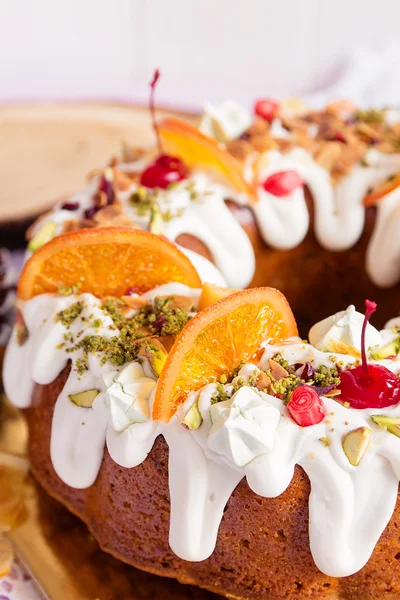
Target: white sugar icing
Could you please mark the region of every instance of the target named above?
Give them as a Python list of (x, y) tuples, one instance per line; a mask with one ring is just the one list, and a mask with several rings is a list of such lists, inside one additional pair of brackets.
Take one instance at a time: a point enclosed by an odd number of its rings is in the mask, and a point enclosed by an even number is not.
[[(351, 304), (345, 311), (341, 311), (317, 323), (310, 329), (309, 336), (310, 343), (319, 350), (330, 352), (335, 350), (334, 343), (341, 342), (361, 352), (361, 332), (364, 320), (364, 315), (356, 311), (355, 306)], [(382, 337), (379, 331), (369, 323), (367, 323), (365, 338), (366, 347), (371, 348), (382, 345)]]
[[(264, 241), (274, 248), (283, 250), (296, 247), (305, 239), (311, 223), (303, 188), (298, 188), (284, 197), (277, 197), (265, 191), (261, 184), (266, 177), (280, 170), (293, 169), (300, 173), (312, 194), (315, 212), (314, 225), (316, 237), (323, 248), (335, 251), (346, 250), (355, 245), (363, 231), (365, 219), (363, 200), (368, 190), (400, 170), (400, 154), (383, 154), (374, 149), (368, 150), (363, 165), (357, 163), (350, 173), (334, 185), (327, 170), (318, 165), (307, 151), (298, 147), (285, 154), (275, 150), (267, 151), (262, 157), (263, 167), (256, 178), (259, 183), (257, 187), (258, 202), (251, 206)], [(158, 192), (158, 203), (162, 212), (169, 216), (164, 221), (164, 235), (173, 240), (186, 233), (196, 237), (209, 249), (214, 265), (207, 259), (191, 251), (184, 250), (194, 263), (203, 281), (234, 287), (246, 287), (254, 276), (255, 264), (254, 252), (248, 237), (225, 203), (226, 197), (240, 204), (248, 204), (248, 199), (218, 182), (212, 174), (194, 171), (189, 178), (170, 189)], [(377, 219), (366, 257), (367, 271), (373, 282), (380, 287), (391, 287), (400, 280), (400, 234), (400, 187), (381, 199), (377, 206)], [(45, 220), (56, 223), (55, 235), (62, 232), (65, 221), (83, 217), (84, 211), (92, 206), (92, 198), (99, 184), (96, 176), (85, 190), (71, 197), (70, 202), (79, 202), (79, 209), (75, 211), (63, 210), (60, 204), (36, 225), (35, 232)], [(141, 213), (129, 201), (138, 186), (133, 182), (129, 190), (119, 191), (119, 198), (136, 226), (149, 229), (150, 213)], [(121, 171), (138, 170), (144, 166), (141, 162), (118, 165)], [(286, 131), (279, 120), (275, 118), (272, 127), (278, 137), (284, 136)], [(258, 156), (254, 154), (249, 159), (244, 172), (249, 179), (253, 178), (252, 161)]]
[(199, 127), (200, 131), (216, 139), (221, 142), (226, 142), (232, 139), (239, 137), (244, 131), (250, 127), (252, 119), (251, 113), (235, 101), (229, 100), (218, 106), (214, 106), (209, 103), (205, 104), (201, 121)]
[[(158, 190), (158, 204), (162, 213), (169, 216), (163, 222), (163, 235), (173, 241), (183, 234), (189, 234), (200, 240), (210, 251), (215, 265), (203, 256), (179, 246), (181, 250), (191, 259), (202, 280), (219, 285), (228, 285), (235, 288), (247, 287), (255, 273), (255, 258), (251, 242), (241, 226), (226, 206), (225, 199), (234, 196), (232, 192), (218, 183), (211, 183), (208, 177), (201, 173), (194, 172), (189, 179), (177, 184), (172, 190)], [(84, 211), (92, 207), (92, 198), (98, 187), (99, 178), (95, 176), (86, 189), (68, 199), (70, 203), (79, 202), (79, 208), (73, 211), (62, 209), (62, 202), (39, 220), (32, 231), (34, 235), (47, 220), (56, 224), (55, 236), (61, 234), (66, 221), (84, 218)], [(150, 229), (150, 212), (138, 210), (130, 201), (132, 194), (137, 191), (139, 185), (133, 182), (129, 189), (119, 192), (118, 196), (127, 214), (137, 226), (143, 229)], [(138, 168), (137, 163), (119, 165), (119, 169), (131, 171)]]
[[(347, 576), (362, 568), (369, 558), (395, 507), (400, 475), (400, 439), (377, 426), (370, 418), (378, 409), (352, 410), (329, 397), (322, 397), (328, 417), (317, 425), (301, 428), (291, 418), (285, 405), (279, 398), (253, 388), (259, 369), (254, 365), (245, 365), (232, 382), (225, 384), (210, 384), (191, 394), (167, 425), (150, 418), (156, 383), (148, 361), (116, 367), (89, 353), (88, 369), (81, 375), (73, 367), (55, 405), (51, 435), (51, 456), (54, 467), (60, 478), (71, 487), (86, 488), (94, 482), (100, 469), (105, 445), (115, 463), (130, 468), (140, 465), (150, 451), (157, 435), (162, 434), (169, 445), (170, 529), (170, 546), (177, 555), (186, 560), (203, 561), (213, 552), (225, 506), (238, 483), (245, 477), (250, 488), (261, 496), (276, 497), (290, 485), (296, 463), (303, 468), (311, 482), (309, 531), (311, 552), (318, 568), (329, 576)], [(67, 331), (76, 337), (84, 326), (86, 334), (92, 333), (90, 315), (102, 320), (102, 326), (95, 331), (104, 336), (116, 335), (109, 318), (101, 309), (99, 301), (89, 294), (68, 298), (45, 294), (22, 304), (22, 313), (29, 332), (28, 340), (20, 347), (14, 335), (7, 349), (4, 367), (4, 380), (6, 391), (12, 402), (22, 408), (30, 405), (34, 385), (51, 383), (72, 357), (62, 345), (66, 329), (55, 315), (80, 299), (85, 307)], [(269, 359), (279, 352), (290, 364), (310, 362), (316, 368), (321, 365), (332, 368), (334, 361), (350, 367), (356, 360), (353, 356), (323, 352), (297, 338), (292, 338), (279, 345), (264, 344), (265, 351), (259, 363), (260, 369), (268, 369)], [(352, 467), (343, 450), (342, 441), (345, 434), (359, 427), (368, 427), (372, 432), (372, 440), (358, 467)], [(178, 284), (169, 284), (147, 293), (149, 301), (158, 294), (186, 293), (197, 299), (199, 292)], [(90, 409), (75, 405), (68, 396), (96, 388), (99, 393)], [(198, 429), (187, 429), (181, 421), (196, 401), (203, 420)], [(396, 373), (400, 373), (400, 359), (375, 361)], [(400, 404), (383, 410), (386, 416), (400, 417)], [(393, 339), (395, 331), (381, 331), (382, 340)], [(215, 395), (221, 393), (221, 385), (225, 394), (217, 405)]]

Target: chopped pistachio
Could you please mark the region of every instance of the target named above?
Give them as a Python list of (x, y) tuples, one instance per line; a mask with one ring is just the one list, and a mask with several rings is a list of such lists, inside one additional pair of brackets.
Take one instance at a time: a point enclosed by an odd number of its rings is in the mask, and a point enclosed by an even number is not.
[(149, 361), (151, 367), (155, 376), (160, 377), (163, 368), (167, 359), (167, 355), (162, 349), (151, 344), (147, 345), (145, 350), (146, 356)]
[(38, 231), (30, 241), (28, 245), (28, 249), (30, 252), (34, 252), (47, 243), (52, 240), (56, 233), (57, 225), (55, 222), (47, 221), (42, 225)]
[(343, 439), (343, 450), (350, 463), (354, 466), (358, 466), (363, 457), (364, 456), (370, 442), (371, 434), (371, 430), (367, 427), (360, 427), (349, 432)]
[(56, 321), (62, 323), (66, 327), (72, 324), (75, 320), (81, 313), (83, 309), (84, 305), (78, 301), (66, 309), (59, 311), (56, 315)]
[(335, 367), (330, 368), (324, 365), (320, 365), (316, 370), (314, 376), (314, 380), (316, 385), (322, 387), (327, 387), (331, 385), (340, 385), (339, 370)]
[(195, 429), (199, 428), (203, 420), (198, 405), (198, 401), (196, 400), (191, 407), (182, 422), (190, 429)]
[(150, 232), (159, 235), (163, 234), (164, 230), (164, 225), (163, 218), (161, 214), (160, 210), (157, 204), (153, 204), (151, 209), (150, 226)]
[(272, 356), (272, 360), (279, 364), (282, 367), (287, 371), (291, 370), (290, 369), (289, 362), (285, 359), (281, 353), (276, 353), (276, 354)]
[(385, 118), (385, 110), (369, 109), (364, 110), (360, 110), (356, 111), (356, 115), (355, 115), (357, 119), (366, 123), (372, 123), (378, 124), (383, 122)]
[(211, 404), (213, 404), (224, 401), (229, 400), (230, 396), (227, 392), (223, 384), (217, 382), (216, 386), (216, 390), (212, 395), (211, 400)]
[(100, 392), (98, 389), (91, 389), (86, 391), (75, 394), (69, 395), (69, 399), (75, 404), (80, 407), (90, 408), (92, 406), (93, 402), (96, 397)]
[(391, 417), (383, 415), (371, 415), (371, 420), (378, 425), (383, 429), (388, 431), (388, 432), (400, 437), (400, 417)]
[(400, 351), (400, 338), (397, 338), (379, 348), (371, 352), (371, 357), (375, 360), (381, 360), (389, 357), (390, 356), (396, 356)]
[(74, 295), (78, 293), (80, 289), (82, 284), (78, 282), (79, 283), (72, 285), (74, 286), (60, 286), (58, 289), (58, 294), (60, 295), (67, 296)]
[(327, 437), (323, 437), (319, 438), (319, 440), (320, 441), (327, 447), (329, 447), (331, 444), (331, 442), (329, 438)]

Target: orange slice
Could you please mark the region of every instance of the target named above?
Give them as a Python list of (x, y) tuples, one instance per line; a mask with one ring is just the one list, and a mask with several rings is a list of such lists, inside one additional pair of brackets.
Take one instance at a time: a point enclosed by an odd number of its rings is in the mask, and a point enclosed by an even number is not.
[(43, 246), (33, 254), (24, 267), (18, 285), (18, 297), (23, 300), (27, 300), (39, 294), (56, 292), (60, 286), (73, 286), (80, 283), (79, 292), (90, 292), (98, 297), (109, 296), (122, 296), (128, 287), (135, 287), (140, 294), (159, 285), (170, 282), (179, 282), (192, 287), (201, 287), (201, 281), (197, 272), (188, 258), (173, 243), (159, 236), (135, 228), (102, 228), (84, 229), (59, 236)]
[(184, 402), (190, 392), (197, 390), (206, 384), (218, 381), (222, 375), (230, 372), (242, 362), (251, 362), (263, 341), (269, 339), (273, 342), (297, 335), (297, 326), (287, 300), (278, 290), (265, 287), (240, 291), (221, 300), (198, 313), (183, 329), (173, 345), (158, 382), (153, 411), (153, 418), (168, 422), (180, 404)]
[(168, 118), (160, 122), (159, 130), (165, 152), (182, 159), (189, 168), (202, 168), (210, 170), (221, 177), (237, 191), (246, 194), (252, 199), (256, 200), (255, 189), (245, 180), (242, 166), (229, 152), (214, 139), (205, 135), (189, 123), (172, 118)]
[(241, 290), (236, 289), (228, 288), (218, 286), (214, 284), (208, 283), (203, 283), (201, 293), (199, 298), (198, 307), (198, 311), (202, 310), (222, 299)]
[(400, 186), (400, 174), (397, 175), (385, 182), (378, 186), (370, 193), (364, 198), (364, 205), (367, 207), (375, 205), (379, 200), (389, 193), (395, 189)]

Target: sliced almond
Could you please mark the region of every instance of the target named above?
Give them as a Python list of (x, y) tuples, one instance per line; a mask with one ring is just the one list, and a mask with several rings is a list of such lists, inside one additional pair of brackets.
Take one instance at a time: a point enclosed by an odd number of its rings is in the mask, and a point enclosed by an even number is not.
[(63, 222), (63, 233), (67, 233), (72, 231), (76, 231), (80, 229), (80, 221), (76, 219), (70, 219)]
[(272, 359), (268, 359), (270, 360), (268, 361), (272, 377), (277, 381), (284, 378), (288, 377), (289, 375), (288, 371), (285, 369), (277, 362)]
[(322, 167), (329, 171), (331, 171), (336, 162), (339, 158), (342, 150), (342, 144), (339, 142), (323, 141), (315, 156), (316, 162)]
[(355, 104), (349, 100), (341, 99), (343, 100), (338, 100), (330, 103), (325, 107), (326, 111), (336, 115), (346, 113), (351, 113), (355, 112), (356, 108)]
[(114, 182), (117, 189), (123, 191), (127, 190), (131, 187), (133, 182), (131, 178), (125, 173), (121, 171), (116, 168), (113, 169), (114, 175)]
[(258, 152), (263, 152), (277, 148), (277, 143), (268, 133), (260, 134), (251, 136), (251, 143), (254, 149)]
[(344, 437), (342, 446), (345, 454), (349, 461), (354, 466), (358, 466), (364, 455), (369, 445), (371, 437), (371, 429), (367, 427), (360, 427), (353, 430)]
[(180, 309), (190, 311), (194, 308), (194, 303), (193, 299), (187, 296), (181, 295), (175, 295), (171, 296), (166, 296), (170, 300), (167, 308), (174, 309)]
[(255, 386), (258, 390), (262, 391), (266, 389), (268, 390), (270, 388), (271, 384), (271, 380), (268, 376), (264, 371), (260, 371), (260, 372), (255, 382)]
[(148, 301), (144, 298), (140, 296), (123, 295), (121, 298), (129, 308), (136, 309), (140, 309), (144, 307), (148, 304)]
[(278, 139), (274, 139), (277, 144), (279, 151), (284, 154), (289, 152), (293, 149), (295, 145), (293, 140), (289, 139), (280, 138)]
[(264, 119), (260, 118), (256, 118), (249, 128), (246, 133), (252, 136), (268, 133), (270, 126), (268, 122)]
[(93, 217), (93, 220), (96, 225), (105, 226), (125, 226), (130, 227), (134, 226), (134, 222), (124, 211), (122, 206), (118, 201), (116, 203), (106, 206), (98, 211)]
[(327, 397), (335, 397), (341, 394), (341, 390), (337, 388), (330, 390), (324, 394)]
[(254, 151), (252, 144), (249, 141), (237, 139), (229, 142), (227, 146), (228, 152), (238, 160), (244, 162), (249, 155)]
[(372, 126), (362, 122), (362, 123), (357, 124), (356, 130), (359, 135), (360, 133), (362, 137), (363, 137), (368, 141), (374, 140), (381, 139), (381, 136), (379, 132), (373, 127)]
[(165, 350), (169, 353), (172, 347), (175, 342), (176, 336), (170, 335), (166, 336), (161, 336), (156, 339), (157, 342), (162, 345)]
[(106, 207), (108, 202), (106, 193), (104, 191), (98, 190), (93, 196), (93, 202), (96, 207), (100, 207), (101, 208)]

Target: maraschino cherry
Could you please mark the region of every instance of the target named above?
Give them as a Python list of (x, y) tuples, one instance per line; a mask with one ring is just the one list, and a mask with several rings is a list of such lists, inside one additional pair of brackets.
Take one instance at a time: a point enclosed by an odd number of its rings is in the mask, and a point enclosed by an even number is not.
[(340, 380), (341, 400), (350, 404), (351, 408), (359, 409), (376, 408), (382, 408), (391, 406), (400, 402), (400, 379), (388, 369), (382, 365), (372, 364), (368, 365), (366, 357), (365, 341), (366, 329), (370, 316), (374, 313), (377, 307), (376, 303), (366, 300), (366, 311), (362, 329), (361, 340), (362, 365), (342, 371), (340, 375)]
[(256, 115), (271, 123), (277, 113), (279, 106), (278, 102), (270, 99), (261, 99), (256, 101), (254, 107), (254, 111)]
[(289, 170), (283, 171), (276, 172), (267, 177), (265, 181), (262, 184), (263, 188), (269, 193), (278, 197), (283, 197), (288, 195), (296, 189), (304, 186), (305, 182), (299, 173), (294, 170)]
[(179, 182), (187, 178), (189, 171), (185, 164), (179, 158), (167, 155), (163, 153), (162, 143), (155, 114), (155, 109), (154, 94), (156, 85), (160, 76), (160, 72), (157, 68), (150, 84), (150, 97), (149, 101), (150, 109), (153, 125), (156, 135), (159, 153), (159, 157), (142, 172), (140, 180), (140, 184), (148, 188), (160, 188), (165, 189), (171, 184)]

